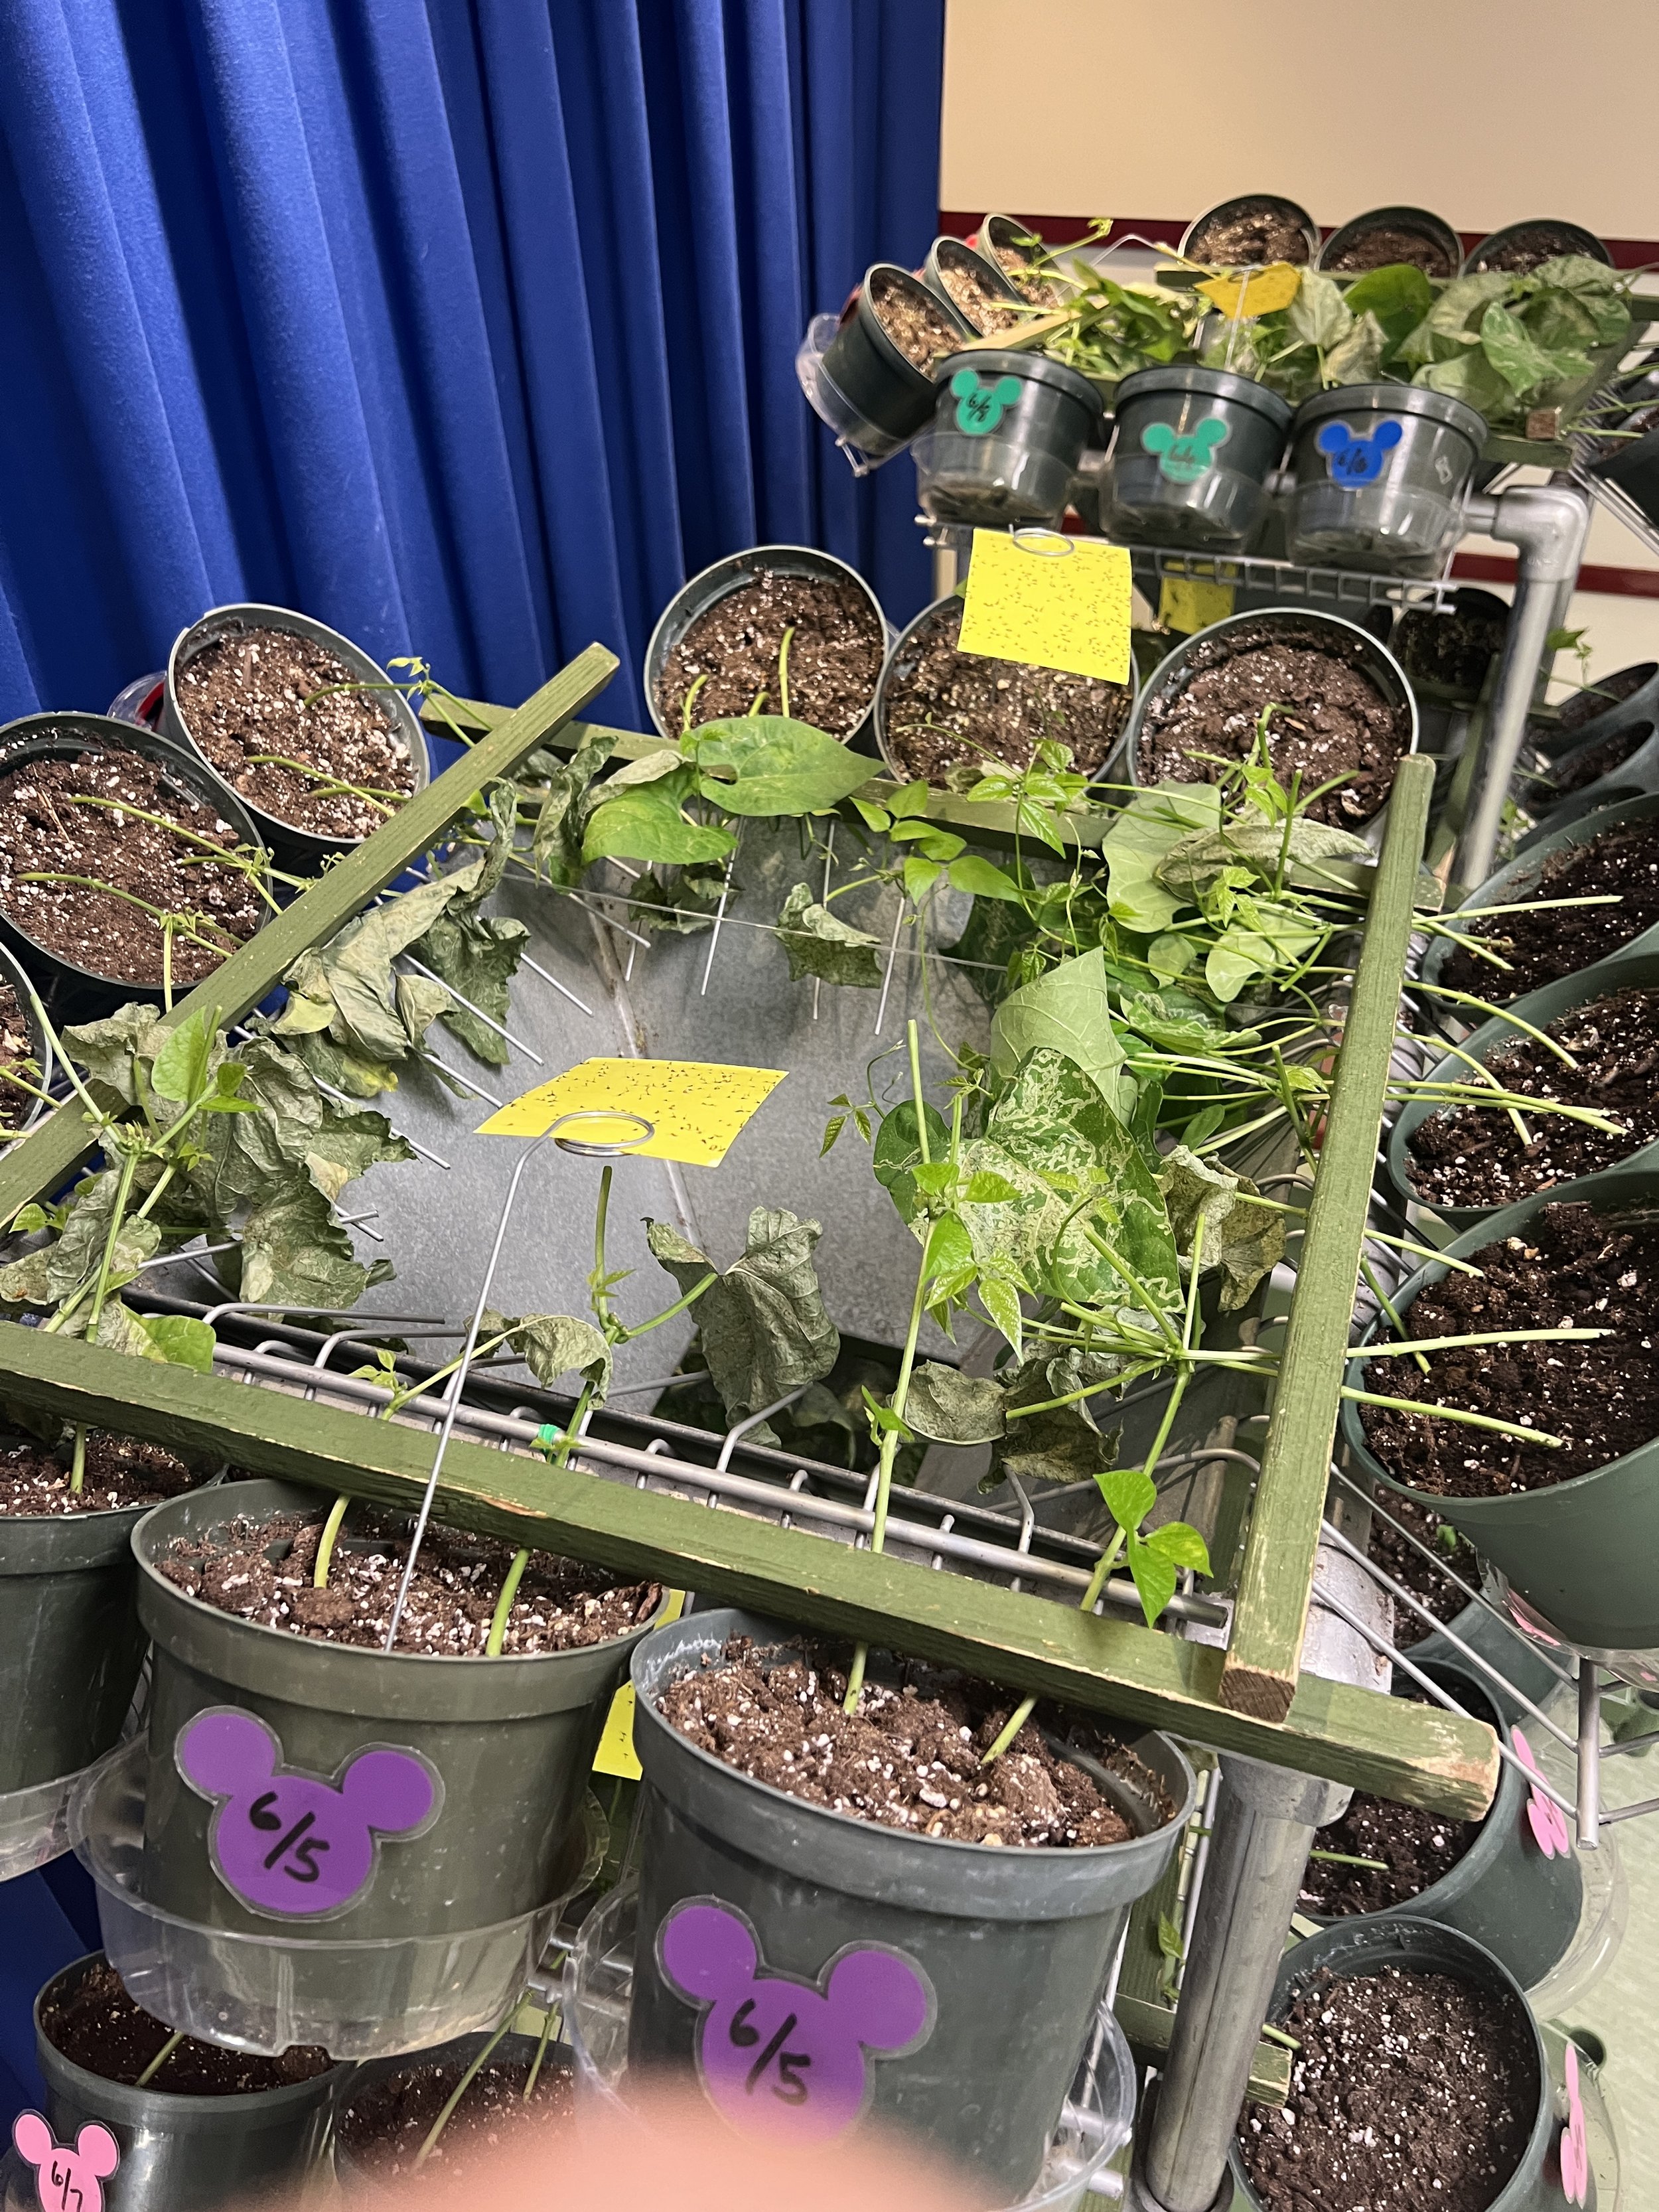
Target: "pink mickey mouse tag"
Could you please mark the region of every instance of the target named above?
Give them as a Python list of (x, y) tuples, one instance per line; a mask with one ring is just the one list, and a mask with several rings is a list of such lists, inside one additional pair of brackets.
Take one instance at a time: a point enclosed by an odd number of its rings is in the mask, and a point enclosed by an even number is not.
[(1541, 1785), (1544, 1778), (1524, 1733), (1517, 1727), (1511, 1731), (1513, 1747), (1522, 1764), (1536, 1778), (1529, 1792), (1526, 1811), (1528, 1822), (1540, 1850), (1546, 1857), (1571, 1856), (1571, 1838), (1561, 1809)]
[(174, 1759), (182, 1778), (198, 1794), (218, 1802), (210, 1826), (210, 1850), (216, 1874), (255, 1913), (285, 1918), (321, 1919), (343, 1912), (361, 1900), (374, 1879), (381, 1838), (414, 1838), (429, 1828), (442, 1809), (443, 1785), (436, 1769), (419, 1753), (397, 1746), (368, 1745), (349, 1757), (331, 1778), (283, 1765), (280, 1739), (264, 1722), (240, 1708), (208, 1708), (188, 1721), (175, 1739)]
[(35, 2172), (35, 2197), (41, 2212), (101, 2212), (103, 2200), (102, 2182), (116, 2172), (121, 2154), (110, 2130), (94, 2121), (80, 2128), (73, 2148), (57, 2145), (50, 2124), (38, 2112), (24, 2110), (14, 2121), (11, 2138), (20, 2157)]
[(1571, 2041), (1566, 2044), (1565, 2064), (1569, 2118), (1560, 2137), (1559, 2155), (1563, 2191), (1571, 2204), (1584, 2205), (1588, 2193), (1589, 2172), (1585, 2119), (1581, 2092), (1577, 2051)]
[(936, 2006), (932, 1984), (918, 1963), (900, 1951), (880, 1945), (851, 1945), (836, 1953), (813, 1983), (765, 1969), (753, 1927), (743, 1914), (714, 1897), (685, 1899), (669, 1914), (659, 1933), (656, 1949), (663, 1976), (679, 1995), (703, 2009), (696, 2034), (696, 2068), (707, 2096), (724, 2118), (745, 2133), (784, 2132), (802, 2142), (823, 2141), (842, 2134), (860, 2117), (872, 2092), (871, 2056), (904, 2056), (923, 2045), (933, 2031)]

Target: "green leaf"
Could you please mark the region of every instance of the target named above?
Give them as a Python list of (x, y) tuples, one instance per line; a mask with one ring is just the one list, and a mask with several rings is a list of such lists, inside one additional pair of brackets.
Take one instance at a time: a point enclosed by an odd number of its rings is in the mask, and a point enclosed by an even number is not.
[(1346, 336), (1354, 319), (1335, 279), (1312, 270), (1304, 270), (1296, 296), (1285, 312), (1286, 325), (1297, 340), (1327, 351)]
[[(517, 971), (529, 934), (524, 923), (460, 909), (459, 901), (410, 948), (414, 954), (457, 994), (501, 1024), (506, 1023), (510, 1004), (509, 982)], [(506, 1066), (510, 1056), (507, 1042), (465, 1007), (452, 1004), (441, 1011), (440, 1019), (485, 1065)]]
[(301, 1157), (301, 1163), (318, 1189), (331, 1201), (339, 1199), (346, 1186), (376, 1165), (409, 1162), (416, 1157), (407, 1140), (392, 1129), (383, 1115), (372, 1110), (348, 1111), (328, 1104)]
[(787, 956), (792, 981), (814, 975), (838, 985), (858, 988), (878, 988), (882, 979), (882, 947), (877, 937), (843, 922), (815, 900), (807, 884), (797, 882), (788, 895), (777, 921), (778, 935)]
[(949, 872), (952, 887), (977, 897), (1017, 903), (1022, 902), (1026, 890), (1015, 878), (981, 856), (969, 853), (951, 860)]
[(1158, 1501), (1155, 1482), (1142, 1469), (1112, 1469), (1097, 1475), (1097, 1483), (1108, 1506), (1121, 1529), (1134, 1532)]
[(931, 791), (926, 779), (915, 779), (902, 787), (886, 801), (888, 811), (895, 822), (926, 814), (930, 801)]
[(129, 1003), (101, 1020), (64, 1027), (61, 1036), (71, 1059), (91, 1079), (114, 1093), (129, 1107), (138, 1103), (133, 1063), (151, 1059), (156, 1046), (155, 1032), (161, 1017), (154, 1006)]
[(1490, 422), (1514, 411), (1515, 403), (1510, 387), (1487, 360), (1483, 351), (1476, 348), (1448, 360), (1434, 362), (1415, 371), (1413, 384), (1447, 394), (1475, 407)]
[(1137, 792), (1102, 842), (1101, 851), (1108, 866), (1109, 905), (1113, 919), (1123, 927), (1141, 934), (1154, 934), (1165, 929), (1180, 909), (1182, 900), (1158, 881), (1157, 870), (1168, 852), (1195, 830), (1215, 830), (1220, 818), (1221, 794), (1217, 786), (1165, 785)]
[[(727, 814), (743, 817), (791, 817), (829, 811), (872, 780), (877, 771), (872, 761), (851, 751), (844, 743), (807, 723), (780, 716), (761, 715), (712, 722), (699, 728), (695, 739), (701, 794)], [(724, 780), (716, 771), (726, 771), (732, 780)]]
[(787, 1210), (762, 1207), (750, 1212), (744, 1255), (724, 1273), (671, 1225), (647, 1220), (647, 1244), (657, 1261), (674, 1278), (683, 1296), (711, 1271), (718, 1276), (693, 1308), (712, 1380), (732, 1423), (830, 1372), (840, 1352), (840, 1338), (823, 1306), (811, 1255), (822, 1231), (818, 1222), (800, 1219)]
[(589, 789), (607, 763), (608, 747), (593, 732), (568, 761), (547, 753), (532, 756), (532, 763), (542, 767), (544, 776), (532, 840), (532, 856), (537, 870), (555, 885), (573, 885), (580, 881), (583, 866), (583, 848), (586, 821), (593, 804)]
[(992, 1027), (992, 1066), (998, 1077), (1008, 1079), (1033, 1050), (1044, 1047), (1064, 1055), (1091, 1079), (1115, 1109), (1123, 1095), (1120, 1075), (1126, 1055), (1111, 1022), (1109, 984), (1103, 953), (1097, 948), (1064, 962), (1009, 996), (998, 1009)]
[(1218, 1299), (1223, 1311), (1237, 1311), (1247, 1304), (1257, 1285), (1283, 1257), (1285, 1242), (1285, 1217), (1271, 1207), (1257, 1203), (1255, 1186), (1246, 1179), (1202, 1160), (1183, 1145), (1177, 1145), (1160, 1169), (1158, 1177), (1181, 1254), (1190, 1255), (1198, 1223), (1202, 1220), (1201, 1266), (1220, 1267), (1225, 1277)]
[(1162, 933), (1152, 940), (1146, 951), (1146, 963), (1154, 977), (1162, 981), (1170, 981), (1182, 974), (1191, 966), (1197, 956), (1197, 948), (1190, 937), (1176, 933)]
[(981, 1170), (969, 1176), (963, 1196), (966, 1202), (993, 1205), (1009, 1202), (1020, 1195), (1018, 1186), (1006, 1177), (988, 1170)]
[(1299, 814), (1281, 823), (1247, 813), (1230, 817), (1216, 828), (1186, 836), (1170, 848), (1155, 869), (1158, 881), (1187, 902), (1198, 903), (1230, 868), (1241, 866), (1261, 877), (1275, 877), (1282, 856), (1287, 863), (1287, 880), (1322, 892), (1346, 887), (1348, 880), (1328, 866), (1333, 860), (1357, 860), (1369, 865), (1374, 857), (1362, 836)]
[(1139, 1035), (1168, 1052), (1209, 1056), (1252, 1046), (1259, 1042), (1259, 1034), (1255, 1030), (1232, 1030), (1216, 1024), (1189, 1000), (1173, 1006), (1162, 994), (1127, 993), (1121, 1000), (1122, 1020)]
[(1388, 343), (1382, 325), (1375, 315), (1368, 313), (1355, 320), (1351, 329), (1324, 354), (1323, 380), (1328, 387), (1376, 381)]
[(607, 799), (613, 783), (607, 783), (596, 796), (581, 848), (584, 861), (613, 856), (656, 864), (706, 863), (721, 859), (734, 848), (732, 834), (717, 825), (696, 823), (682, 811), (695, 786), (695, 771), (686, 767), (645, 786), (625, 787)]
[(1198, 1529), (1182, 1521), (1166, 1522), (1147, 1532), (1144, 1539), (1146, 1547), (1178, 1568), (1188, 1568), (1207, 1576), (1212, 1571), (1206, 1543)]
[[(1006, 1421), (1006, 1437), (994, 1443), (990, 1487), (1010, 1474), (1023, 1483), (1034, 1480), (1065, 1483), (1097, 1478), (1103, 1463), (1109, 1464), (1117, 1450), (1117, 1431), (1102, 1432), (1092, 1409), (1109, 1399), (1102, 1394)], [(1123, 1370), (1123, 1362), (1113, 1356), (1070, 1346), (1058, 1353), (1040, 1347), (1005, 1378), (1007, 1412), (1019, 1407), (1042, 1406), (1111, 1379)]]
[(1174, 1594), (1177, 1580), (1176, 1564), (1137, 1536), (1129, 1536), (1127, 1546), (1127, 1562), (1148, 1628), (1153, 1627)]
[(918, 1435), (951, 1445), (970, 1445), (995, 1439), (1005, 1434), (1003, 1411), (1006, 1394), (1003, 1384), (994, 1378), (974, 1376), (933, 1361), (922, 1361), (914, 1370), (906, 1401), (906, 1419)]
[(296, 1175), (252, 1206), (242, 1230), (240, 1297), (246, 1301), (300, 1310), (349, 1310), (372, 1282), (385, 1279), (390, 1270), (384, 1261), (367, 1267), (356, 1259), (348, 1231), (331, 1218), (328, 1200), (309, 1178)]
[(150, 1077), (151, 1088), (159, 1097), (183, 1104), (192, 1103), (206, 1091), (215, 1040), (214, 1024), (204, 1009), (184, 1019), (167, 1037), (154, 1059)]
[(216, 1340), (214, 1330), (206, 1322), (191, 1316), (164, 1315), (141, 1317), (141, 1325), (158, 1358), (171, 1364), (184, 1365), (203, 1374), (211, 1374)]
[(609, 1390), (612, 1363), (611, 1347), (602, 1332), (586, 1320), (564, 1314), (536, 1314), (512, 1318), (487, 1309), (481, 1320), (480, 1340), (505, 1335), (539, 1382), (549, 1388), (569, 1373), (580, 1372), (596, 1389), (601, 1400)]
[[(921, 1158), (915, 1104), (906, 1100), (886, 1115), (876, 1136), (872, 1157), (872, 1170), (877, 1181), (889, 1192), (902, 1219), (909, 1224), (916, 1212), (916, 1183), (912, 1171)], [(949, 1127), (934, 1108), (927, 1104), (924, 1109), (930, 1157), (938, 1160), (948, 1152), (950, 1141)]]
[(1434, 288), (1425, 272), (1411, 264), (1388, 264), (1364, 273), (1346, 290), (1346, 303), (1351, 314), (1359, 319), (1372, 315), (1382, 331), (1386, 349), (1391, 351), (1399, 346), (1435, 305)]
[(1516, 280), (1507, 272), (1486, 271), (1457, 278), (1445, 284), (1424, 319), (1398, 346), (1401, 361), (1414, 366), (1448, 362), (1463, 349), (1464, 343), (1475, 334), (1487, 306), (1510, 291)]
[(651, 784), (681, 769), (688, 764), (686, 756), (676, 748), (661, 748), (617, 769), (595, 795), (596, 802), (604, 802), (621, 789)]
[(49, 1225), (47, 1214), (38, 1202), (31, 1200), (20, 1208), (11, 1219), (10, 1229), (12, 1234), (25, 1235), (38, 1232)]
[(1488, 362), (1518, 398), (1524, 398), (1550, 380), (1577, 374), (1588, 374), (1591, 364), (1581, 353), (1554, 353), (1540, 345), (1525, 325), (1498, 301), (1487, 307), (1480, 325), (1481, 344)]
[(978, 1294), (989, 1318), (1011, 1346), (1017, 1359), (1024, 1356), (1023, 1319), (1018, 1288), (1007, 1279), (981, 1273)]
[(941, 863), (912, 854), (905, 859), (902, 867), (902, 880), (904, 893), (913, 904), (920, 905), (944, 872)]
[(1157, 1941), (1160, 1953), (1165, 1959), (1179, 1961), (1184, 1958), (1184, 1945), (1179, 1925), (1167, 1914), (1160, 1912), (1158, 1917)]

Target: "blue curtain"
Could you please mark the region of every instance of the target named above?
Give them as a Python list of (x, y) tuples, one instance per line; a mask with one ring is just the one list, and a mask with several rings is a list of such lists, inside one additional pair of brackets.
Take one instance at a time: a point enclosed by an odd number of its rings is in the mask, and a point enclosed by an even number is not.
[(908, 462), (858, 483), (799, 394), (793, 356), (810, 313), (838, 305), (873, 258), (919, 264), (935, 222), (944, 0), (0, 0), (0, 719), (52, 705), (101, 708), (125, 680), (161, 665), (174, 634), (211, 604), (250, 598), (312, 611), (382, 659), (416, 651), (455, 689), (514, 702), (594, 637), (623, 656), (605, 718), (638, 722), (640, 659), (653, 619), (684, 576), (726, 552), (765, 539), (817, 543), (854, 561), (899, 620), (927, 597)]

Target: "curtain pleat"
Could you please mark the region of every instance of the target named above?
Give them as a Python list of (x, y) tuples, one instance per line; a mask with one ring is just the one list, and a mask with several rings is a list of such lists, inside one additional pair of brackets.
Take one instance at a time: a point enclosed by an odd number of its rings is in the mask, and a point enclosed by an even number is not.
[(761, 538), (822, 544), (858, 563), (901, 621), (927, 593), (908, 463), (859, 483), (799, 395), (793, 356), (811, 313), (837, 306), (874, 258), (918, 263), (934, 225), (944, 0), (0, 0), (0, 718), (52, 705), (101, 708), (122, 682), (161, 665), (174, 635), (210, 604), (240, 597), (303, 606), (385, 658), (418, 652), (455, 688), (515, 700), (593, 637), (622, 656), (605, 714), (637, 723), (642, 651), (657, 614), (688, 573)]

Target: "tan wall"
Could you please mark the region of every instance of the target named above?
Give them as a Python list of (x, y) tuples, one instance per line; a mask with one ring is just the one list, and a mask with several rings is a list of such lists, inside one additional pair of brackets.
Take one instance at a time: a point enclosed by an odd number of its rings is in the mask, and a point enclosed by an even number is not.
[(948, 0), (940, 205), (962, 211), (1189, 217), (1228, 195), (1256, 188), (1291, 195), (1327, 226), (1376, 204), (1404, 199), (1435, 209), (1462, 231), (1480, 231), (1533, 215), (1564, 216), (1610, 238), (1659, 238), (1659, 192), (1651, 152), (1659, 122), (1659, 0)]

